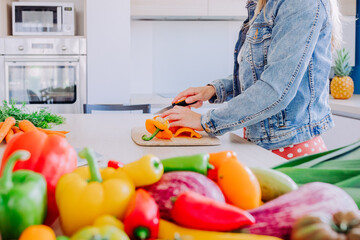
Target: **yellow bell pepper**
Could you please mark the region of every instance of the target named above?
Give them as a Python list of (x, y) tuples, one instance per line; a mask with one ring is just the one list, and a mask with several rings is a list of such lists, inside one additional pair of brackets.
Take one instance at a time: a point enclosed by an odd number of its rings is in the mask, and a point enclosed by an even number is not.
[(133, 181), (136, 187), (147, 186), (145, 185), (150, 185), (158, 181), (159, 181), (163, 174), (164, 170), (164, 168), (159, 158), (151, 154), (149, 154), (144, 156), (138, 160), (124, 165), (122, 168), (126, 173)]
[(181, 227), (175, 224), (162, 219), (161, 218), (160, 223), (158, 237), (160, 239), (175, 239), (179, 238), (183, 240), (281, 240), (280, 238), (269, 236), (244, 233), (219, 232), (211, 231), (205, 231), (192, 229)]
[(120, 220), (113, 216), (108, 214), (105, 214), (95, 219), (93, 226), (99, 227), (104, 226), (114, 226), (118, 228), (119, 229), (124, 230), (124, 225)]
[(70, 239), (71, 240), (92, 240), (96, 239), (117, 240), (130, 240), (130, 239), (124, 231), (113, 226), (111, 226), (107, 225), (107, 226), (96, 227), (94, 226), (86, 227), (80, 230), (73, 235)]
[(60, 221), (63, 232), (67, 235), (71, 235), (81, 228), (91, 225), (97, 217), (106, 214), (110, 214), (122, 220), (129, 202), (135, 191), (135, 187), (133, 183), (121, 169), (117, 170), (111, 168), (107, 168), (99, 171), (92, 149), (84, 148), (79, 154), (80, 158), (85, 158), (88, 162), (89, 167), (78, 168), (73, 172), (62, 176), (59, 181), (56, 188), (56, 201), (59, 209)]

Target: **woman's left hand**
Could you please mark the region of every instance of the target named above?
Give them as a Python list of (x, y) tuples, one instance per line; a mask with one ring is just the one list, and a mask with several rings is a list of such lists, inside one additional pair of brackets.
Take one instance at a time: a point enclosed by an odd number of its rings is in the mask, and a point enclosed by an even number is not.
[(194, 129), (194, 130), (203, 131), (203, 129), (201, 125), (201, 114), (191, 111), (191, 109), (187, 107), (175, 106), (175, 107), (167, 111), (160, 115), (160, 116), (169, 120), (171, 128), (172, 127), (177, 127), (175, 126), (184, 127), (188, 127)]

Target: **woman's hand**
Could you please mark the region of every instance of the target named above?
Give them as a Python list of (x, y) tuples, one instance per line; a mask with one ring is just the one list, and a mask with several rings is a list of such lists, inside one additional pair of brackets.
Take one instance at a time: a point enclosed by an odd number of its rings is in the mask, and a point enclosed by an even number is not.
[(170, 123), (170, 127), (180, 126), (181, 127), (188, 127), (194, 129), (194, 130), (203, 131), (203, 129), (201, 125), (201, 114), (191, 111), (189, 107), (185, 107), (175, 106), (175, 107), (167, 111), (160, 115), (162, 117), (168, 119)]
[(180, 100), (185, 99), (186, 103), (191, 103), (196, 101), (198, 102), (194, 104), (190, 107), (198, 108), (202, 106), (203, 105), (203, 101), (207, 101), (215, 95), (216, 91), (214, 87), (210, 85), (206, 85), (208, 86), (200, 87), (192, 87), (185, 90), (180, 93), (173, 99), (172, 103), (176, 103)]

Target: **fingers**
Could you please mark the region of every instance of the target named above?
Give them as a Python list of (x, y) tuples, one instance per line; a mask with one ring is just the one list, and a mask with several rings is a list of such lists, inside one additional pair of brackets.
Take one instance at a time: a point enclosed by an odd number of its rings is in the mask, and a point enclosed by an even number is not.
[(181, 108), (182, 108), (184, 107), (175, 106), (175, 107), (167, 111), (166, 111), (160, 115), (162, 118), (166, 118), (170, 121), (171, 120), (177, 120), (176, 115), (177, 117), (180, 113)]
[(175, 103), (187, 97), (188, 96), (186, 92), (188, 91), (186, 90), (181, 92), (173, 99), (172, 103)]
[(203, 101), (198, 100), (197, 103), (190, 105), (190, 107), (199, 108), (203, 106)]
[(182, 127), (185, 125), (181, 122), (183, 121), (175, 120), (177, 121), (172, 121), (170, 125), (172, 127)]
[(165, 118), (170, 121), (170, 126), (173, 127), (179, 126), (192, 128), (196, 130), (202, 130), (201, 121), (201, 114), (199, 114), (190, 110), (191, 109), (184, 107), (176, 106), (170, 110), (167, 111), (162, 114), (161, 117)]
[[(186, 99), (190, 96), (196, 95), (199, 92), (195, 90), (197, 89), (195, 88), (189, 88), (181, 92), (173, 99), (172, 103), (174, 103), (179, 101), (185, 98), (187, 103), (192, 103), (190, 102)], [(193, 101), (199, 100), (197, 99)]]

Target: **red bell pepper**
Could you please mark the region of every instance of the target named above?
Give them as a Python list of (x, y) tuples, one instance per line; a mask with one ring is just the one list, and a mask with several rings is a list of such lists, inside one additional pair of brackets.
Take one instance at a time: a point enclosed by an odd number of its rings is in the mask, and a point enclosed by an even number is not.
[(202, 230), (217, 231), (231, 231), (245, 226), (255, 224), (255, 219), (251, 214), (235, 206), (214, 200), (192, 191), (185, 191), (178, 196), (175, 201), (171, 213), (172, 219), (177, 223), (185, 227)]
[(124, 219), (125, 231), (131, 239), (156, 239), (159, 231), (160, 215), (158, 207), (155, 201), (151, 195), (143, 189), (138, 189), (130, 202)]
[(109, 167), (116, 169), (121, 168), (125, 165), (121, 162), (113, 160), (109, 160), (107, 166), (108, 167)]
[(207, 173), (207, 177), (216, 182), (217, 182), (218, 176), (218, 170), (220, 166), (223, 162), (228, 160), (231, 159), (237, 159), (237, 156), (235, 152), (231, 151), (220, 151), (222, 152), (210, 153), (209, 156), (209, 163), (215, 167), (212, 169), (208, 169)]
[(39, 131), (31, 131), (21, 134), (16, 134), (10, 142), (8, 143), (3, 155), (2, 164), (0, 171), (0, 176), (9, 157), (15, 151), (20, 149), (29, 151), (31, 155), (28, 161), (21, 162), (17, 162), (14, 168), (14, 171), (21, 169), (27, 169), (42, 174), (46, 180), (47, 184), (47, 203), (48, 207), (47, 212), (47, 216), (45, 220), (45, 224), (50, 225), (55, 221), (58, 216), (58, 210), (55, 199), (55, 188), (59, 179), (63, 174), (71, 172), (77, 167), (77, 154), (73, 147), (69, 144), (65, 138), (55, 135), (48, 135)]

